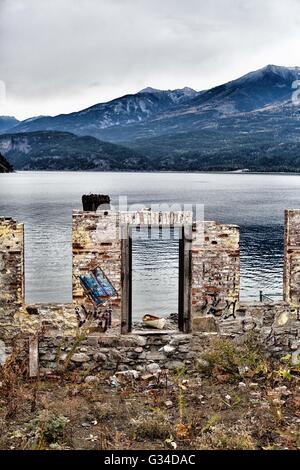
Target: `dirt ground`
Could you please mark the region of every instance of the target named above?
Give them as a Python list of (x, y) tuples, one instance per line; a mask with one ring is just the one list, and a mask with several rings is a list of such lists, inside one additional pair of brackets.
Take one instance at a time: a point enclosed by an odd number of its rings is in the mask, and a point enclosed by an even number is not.
[(173, 372), (162, 371), (155, 374), (134, 371), (103, 373), (82, 370), (62, 371), (46, 378), (28, 379), (25, 365), (17, 361), (17, 353), (12, 355), (0, 372), (0, 422), (1, 428), (0, 449), (148, 449), (152, 450), (171, 449), (300, 449), (300, 366), (291, 366), (291, 358), (287, 356), (274, 361), (269, 360), (252, 339), (237, 347), (227, 340), (218, 340), (208, 351), (204, 352), (193, 369)]

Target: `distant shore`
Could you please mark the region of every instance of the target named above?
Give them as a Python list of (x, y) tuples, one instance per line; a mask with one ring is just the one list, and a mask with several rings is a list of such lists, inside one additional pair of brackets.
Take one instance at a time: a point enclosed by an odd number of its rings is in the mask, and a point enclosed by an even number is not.
[(193, 171), (173, 170), (97, 170), (93, 169), (87, 170), (64, 170), (49, 169), (45, 170), (15, 170), (11, 172), (6, 172), (0, 173), (2, 175), (6, 175), (20, 173), (86, 173), (120, 173), (124, 174), (137, 173), (146, 174), (144, 173), (162, 174), (166, 173), (167, 174), (227, 174), (240, 176), (243, 175), (291, 175), (300, 175), (300, 171), (295, 172), (291, 171), (287, 172), (265, 171), (249, 171), (245, 172), (241, 171), (217, 170), (197, 170)]

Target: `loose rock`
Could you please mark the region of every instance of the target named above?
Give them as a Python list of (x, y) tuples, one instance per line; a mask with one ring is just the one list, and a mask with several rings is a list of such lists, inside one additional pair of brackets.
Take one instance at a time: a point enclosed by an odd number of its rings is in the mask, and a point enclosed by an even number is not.
[(74, 353), (71, 359), (73, 362), (80, 363), (88, 362), (89, 360), (89, 356), (87, 354), (83, 353)]
[(85, 382), (88, 383), (92, 383), (99, 382), (99, 381), (98, 377), (91, 375), (85, 377)]
[(155, 363), (151, 363), (146, 366), (146, 370), (152, 373), (156, 373), (161, 371), (159, 364)]

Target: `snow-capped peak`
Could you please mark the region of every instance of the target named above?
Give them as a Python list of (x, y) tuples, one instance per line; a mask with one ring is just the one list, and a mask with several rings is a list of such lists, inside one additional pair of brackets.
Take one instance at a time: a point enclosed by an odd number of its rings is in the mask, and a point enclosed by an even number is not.
[(255, 71), (249, 73), (237, 80), (243, 82), (254, 81), (262, 78), (270, 74), (275, 75), (285, 82), (291, 82), (300, 78), (300, 67), (287, 67), (270, 64)]
[(300, 67), (294, 66), (296, 67), (289, 67), (279, 66), (270, 64), (268, 65), (261, 70), (265, 72), (270, 72), (277, 75), (286, 80), (288, 80), (293, 76), (299, 76), (300, 78)]
[(186, 87), (178, 89), (171, 90), (171, 89), (166, 90), (156, 89), (152, 87), (147, 87), (137, 92), (140, 93), (176, 93), (187, 96), (192, 96), (196, 94), (197, 92), (193, 89), (189, 87)]
[(151, 87), (147, 87), (143, 89), (138, 92), (139, 93), (158, 93), (163, 92), (163, 90), (157, 89)]

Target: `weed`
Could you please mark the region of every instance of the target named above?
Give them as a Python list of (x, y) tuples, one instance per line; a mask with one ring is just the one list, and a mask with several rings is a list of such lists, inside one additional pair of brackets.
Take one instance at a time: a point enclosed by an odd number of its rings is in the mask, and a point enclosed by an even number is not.
[(244, 429), (243, 426), (236, 425), (231, 427), (226, 426), (221, 423), (215, 426), (210, 426), (210, 429), (203, 433), (196, 439), (195, 444), (196, 450), (209, 450), (207, 449), (216, 450), (254, 450), (255, 446), (253, 442), (252, 438), (249, 432)]
[(186, 387), (184, 383), (184, 378), (186, 373), (186, 369), (182, 368), (177, 371), (175, 375), (175, 379), (177, 384), (178, 393), (177, 394), (177, 398), (179, 417), (179, 428), (184, 423), (186, 412), (186, 402), (185, 395)]
[(21, 356), (21, 352), (19, 348), (14, 348), (12, 352), (0, 370), (0, 377), (2, 385), (3, 395), (7, 402), (5, 418), (9, 419), (15, 416), (18, 408), (22, 403), (22, 399), (19, 394), (20, 385), (27, 371), (25, 364), (20, 358)]
[(269, 363), (264, 357), (262, 350), (253, 337), (249, 336), (242, 345), (236, 345), (233, 341), (225, 339), (217, 339), (214, 341), (210, 350), (201, 356), (208, 363), (209, 367), (208, 369), (210, 373), (213, 371), (228, 374), (238, 381), (240, 376), (244, 376), (252, 378), (256, 375), (266, 375), (269, 370)]
[(288, 380), (288, 381), (292, 380), (293, 377), (290, 370), (291, 369), (287, 369), (283, 367), (280, 367), (276, 372), (275, 370), (275, 375), (276, 375), (284, 380)]
[(218, 415), (211, 415), (213, 416), (209, 417), (207, 421), (202, 428), (201, 431), (202, 434), (207, 432), (211, 430), (211, 429), (219, 420), (220, 419)]
[(76, 350), (80, 345), (86, 338), (89, 333), (91, 325), (93, 319), (91, 317), (87, 322), (84, 327), (77, 328), (73, 343), (70, 348), (63, 360), (62, 357), (62, 348), (65, 347), (65, 338), (62, 339), (56, 351), (56, 362), (60, 371), (65, 373), (68, 368), (70, 362)]
[(185, 439), (187, 438), (189, 433), (189, 429), (188, 426), (181, 422), (175, 426), (176, 437), (179, 439)]
[(117, 410), (113, 408), (110, 404), (106, 402), (107, 403), (95, 403), (94, 407), (94, 413), (96, 417), (99, 422), (104, 422), (112, 419), (116, 417), (118, 413), (117, 414)]
[(144, 415), (134, 422), (135, 426), (135, 433), (138, 438), (159, 439), (165, 439), (169, 436), (170, 430), (170, 425), (164, 413), (158, 410), (151, 414)]
[(33, 420), (31, 420), (28, 426), (28, 429), (30, 433), (30, 437), (26, 447), (29, 445), (32, 449), (41, 450), (46, 448), (47, 444), (51, 444), (56, 443), (63, 437), (65, 428), (69, 421), (69, 419), (61, 415), (57, 416), (46, 410), (42, 410)]
[(272, 416), (274, 421), (276, 424), (277, 425), (283, 422), (283, 417), (282, 404), (280, 399), (276, 400), (275, 398), (275, 400), (271, 398), (268, 400), (271, 413)]

